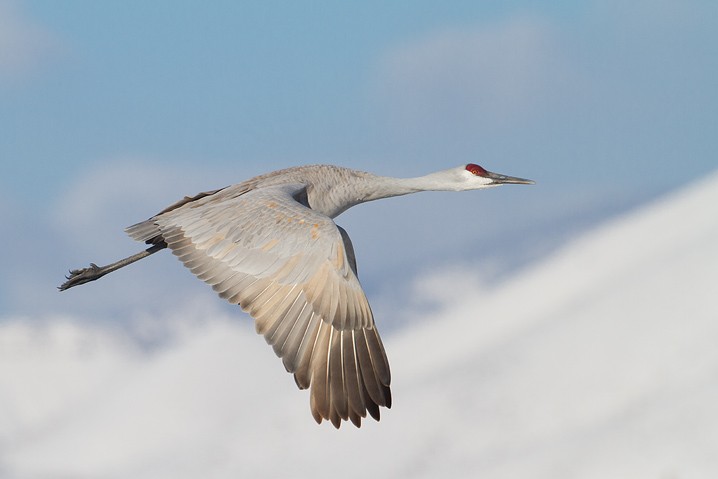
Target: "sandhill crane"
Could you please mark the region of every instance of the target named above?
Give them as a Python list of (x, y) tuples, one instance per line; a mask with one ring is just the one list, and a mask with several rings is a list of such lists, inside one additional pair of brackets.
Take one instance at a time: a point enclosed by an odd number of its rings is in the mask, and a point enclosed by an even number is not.
[(533, 184), (530, 180), (492, 173), (475, 164), (468, 164), (419, 177), (402, 179), (387, 177), (330, 165), (296, 167), (265, 174), (235, 185), (185, 198), (148, 219), (125, 229), (129, 236), (150, 245), (145, 251), (103, 267), (92, 264), (87, 268), (71, 271), (60, 291), (91, 281), (168, 247), (196, 276), (210, 285), (224, 299), (238, 305), (255, 319), (256, 330), (265, 337), (301, 389), (310, 388), (310, 411), (316, 421), (329, 420), (337, 429), (343, 420), (349, 420), (359, 428), (367, 412), (378, 422), (380, 416), (379, 407), (391, 407), (390, 368), (368, 301), (359, 283), (353, 246), (346, 231), (334, 223), (333, 219), (352, 206), (369, 201), (423, 191), (458, 191), (479, 189), (505, 184)]

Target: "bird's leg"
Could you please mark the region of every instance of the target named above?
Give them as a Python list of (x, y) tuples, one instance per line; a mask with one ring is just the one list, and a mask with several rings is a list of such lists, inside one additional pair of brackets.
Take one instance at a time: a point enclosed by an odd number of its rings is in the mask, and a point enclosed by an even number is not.
[(162, 242), (154, 245), (141, 252), (105, 266), (98, 266), (92, 263), (86, 268), (71, 270), (64, 283), (58, 287), (61, 292), (72, 287), (94, 281), (109, 273), (142, 259), (166, 247), (166, 243)]

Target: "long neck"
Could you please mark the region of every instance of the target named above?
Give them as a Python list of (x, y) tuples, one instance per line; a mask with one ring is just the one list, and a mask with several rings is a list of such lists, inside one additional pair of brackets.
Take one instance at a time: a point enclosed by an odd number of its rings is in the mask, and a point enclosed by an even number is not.
[(452, 181), (451, 174), (449, 170), (413, 178), (398, 178), (379, 176), (373, 174), (344, 169), (331, 171), (341, 174), (341, 181), (333, 186), (324, 181), (318, 181), (309, 193), (309, 202), (312, 208), (333, 218), (355, 205), (370, 201), (424, 191), (439, 190), (457, 190), (456, 181)]
[(448, 170), (432, 173), (424, 176), (409, 178), (398, 178), (377, 176), (374, 183), (367, 188), (366, 195), (363, 201), (370, 201), (378, 199), (404, 195), (424, 191), (456, 191), (460, 189), (457, 183), (448, 179)]

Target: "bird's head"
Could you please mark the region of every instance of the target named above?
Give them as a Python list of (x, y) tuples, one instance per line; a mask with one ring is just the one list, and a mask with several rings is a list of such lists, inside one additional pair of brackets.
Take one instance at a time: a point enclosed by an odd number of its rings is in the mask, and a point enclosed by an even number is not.
[(491, 172), (476, 164), (470, 163), (447, 171), (447, 173), (452, 172), (456, 179), (456, 190), (470, 190), (498, 186), (504, 184), (534, 184), (535, 182), (531, 180), (499, 174)]

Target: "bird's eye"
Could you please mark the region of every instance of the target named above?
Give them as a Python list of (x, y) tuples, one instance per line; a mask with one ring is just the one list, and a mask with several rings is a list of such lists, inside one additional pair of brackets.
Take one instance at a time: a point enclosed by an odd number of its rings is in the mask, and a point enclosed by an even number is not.
[(466, 166), (466, 170), (475, 175), (484, 177), (488, 174), (486, 170), (480, 166), (476, 164), (469, 164), (467, 165)]

